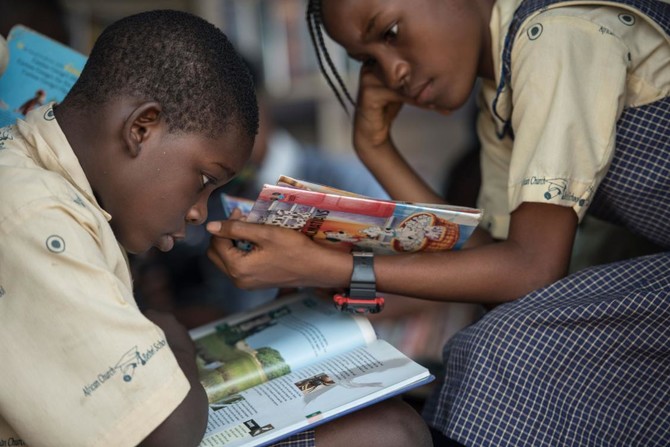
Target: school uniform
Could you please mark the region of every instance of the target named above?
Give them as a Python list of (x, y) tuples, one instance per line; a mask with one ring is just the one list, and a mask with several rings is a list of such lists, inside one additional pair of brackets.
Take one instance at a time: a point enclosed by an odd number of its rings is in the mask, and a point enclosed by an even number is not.
[(0, 383), (0, 445), (17, 445), (20, 440), (30, 446), (68, 446), (89, 445), (112, 446), (136, 445), (166, 419), (185, 397), (191, 387), (166, 342), (164, 332), (140, 313), (133, 296), (131, 279), (125, 251), (118, 244), (109, 223), (111, 217), (98, 203), (83, 170), (54, 116), (51, 104), (32, 111), (15, 125), (0, 129), (0, 353), (2, 376)]
[[(587, 213), (621, 226), (665, 249), (670, 249), (670, 27), (670, 3), (656, 0), (583, 1), (499, 1), (494, 7), (491, 23), (497, 80), (482, 84), (478, 130), (482, 144), (482, 186), (479, 203), (487, 212), (483, 224), (495, 238), (506, 238), (510, 212), (524, 202), (547, 203), (572, 207), (580, 221)], [(667, 445), (670, 439), (670, 264), (670, 251), (585, 269), (515, 301), (496, 307), (479, 321), (453, 337), (444, 349), (445, 375), (441, 385), (428, 404), (424, 415), (433, 428), (465, 446), (516, 446)]]

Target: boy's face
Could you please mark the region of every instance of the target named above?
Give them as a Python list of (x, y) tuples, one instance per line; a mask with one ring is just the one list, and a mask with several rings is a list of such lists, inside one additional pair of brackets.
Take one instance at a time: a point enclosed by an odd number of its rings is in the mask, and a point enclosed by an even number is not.
[(476, 79), (489, 57), (488, 44), (488, 24), (492, 0), (322, 0), (322, 11), (324, 26), (328, 34), (345, 49), (350, 56), (364, 63), (366, 68), (372, 70), (385, 86), (407, 98), (407, 102), (426, 108), (449, 112), (462, 106), (469, 97)]
[(215, 188), (228, 182), (241, 170), (251, 151), (253, 139), (232, 128), (216, 139), (206, 138), (196, 134), (171, 134), (161, 126), (142, 142), (140, 152), (124, 168), (113, 189), (104, 199), (104, 206), (112, 216), (111, 224), (119, 241), (131, 253), (139, 253), (155, 247), (163, 251), (172, 250), (175, 240), (185, 237), (186, 224), (202, 224), (207, 216), (207, 199)]

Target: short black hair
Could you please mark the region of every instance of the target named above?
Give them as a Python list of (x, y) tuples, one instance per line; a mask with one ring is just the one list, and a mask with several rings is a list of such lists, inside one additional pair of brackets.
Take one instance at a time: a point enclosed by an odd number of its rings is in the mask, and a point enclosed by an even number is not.
[(186, 12), (170, 10), (154, 10), (131, 15), (116, 22), (106, 28), (95, 42), (83, 71), (64, 101), (78, 108), (89, 109), (120, 96), (126, 95), (160, 103), (170, 132), (187, 133), (199, 133), (216, 138), (232, 125), (252, 137), (258, 132), (258, 108), (253, 80), (248, 68), (225, 34), (206, 20)]

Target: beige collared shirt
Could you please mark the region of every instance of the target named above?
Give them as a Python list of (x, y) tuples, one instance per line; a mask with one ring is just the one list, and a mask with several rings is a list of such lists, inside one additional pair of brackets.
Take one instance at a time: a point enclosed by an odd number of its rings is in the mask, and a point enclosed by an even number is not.
[(8, 63), (9, 55), (8, 44), (4, 37), (0, 34), (0, 77), (6, 69)]
[[(615, 138), (615, 125), (624, 107), (649, 104), (670, 94), (670, 43), (662, 30), (632, 9), (594, 4), (599, 2), (584, 2), (591, 4), (576, 6), (555, 6), (545, 12), (532, 14), (519, 29), (512, 52), (512, 86), (501, 95), (497, 110), (504, 115), (511, 114), (515, 137), (514, 142), (508, 137), (500, 141), (495, 134), (501, 123), (492, 112), (491, 107), (499, 80), (482, 83), (478, 129), (482, 146), (482, 184), (478, 205), (486, 210), (482, 225), (497, 238), (507, 237), (510, 213), (524, 202), (549, 203), (572, 207), (580, 220), (585, 215), (593, 195), (606, 173), (613, 154)], [(506, 33), (515, 10), (522, 0), (499, 0), (494, 7), (491, 23), (493, 54), (501, 54)], [(501, 57), (494, 60), (496, 76), (500, 75)]]
[(116, 240), (108, 221), (110, 217), (98, 204), (79, 163), (54, 117), (51, 104), (32, 111), (17, 125), (0, 129), (0, 361), (2, 373), (0, 383), (0, 445), (8, 445), (20, 438), (30, 446), (135, 446), (159, 425), (183, 400), (189, 389), (189, 384), (167, 344), (163, 332), (141, 314), (134, 299), (126, 256)]

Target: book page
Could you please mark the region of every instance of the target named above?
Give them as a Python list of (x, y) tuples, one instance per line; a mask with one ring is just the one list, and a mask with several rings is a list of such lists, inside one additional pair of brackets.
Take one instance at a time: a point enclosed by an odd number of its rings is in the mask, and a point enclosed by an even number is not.
[(267, 445), (292, 434), (327, 421), (431, 381), (432, 377), (427, 369), (412, 361), (386, 342), (380, 340), (373, 343), (312, 364), (289, 374), (231, 396), (226, 400), (210, 406), (208, 425), (201, 447)]
[(190, 333), (196, 345), (198, 366), (201, 381), (207, 392), (210, 403), (214, 403), (240, 391), (292, 372), (315, 362), (370, 343), (376, 339), (374, 330), (368, 320), (361, 316), (340, 312), (331, 304), (306, 292), (292, 297), (279, 299), (250, 313), (224, 319), (194, 330)]
[(0, 127), (15, 123), (17, 118), (23, 118), (28, 111), (52, 101), (59, 103), (69, 91), (83, 69), (87, 58), (69, 47), (21, 25), (16, 25), (11, 29), (7, 41), (9, 49), (9, 61), (6, 71), (0, 78)]

